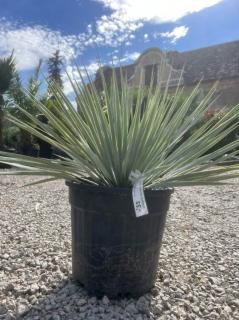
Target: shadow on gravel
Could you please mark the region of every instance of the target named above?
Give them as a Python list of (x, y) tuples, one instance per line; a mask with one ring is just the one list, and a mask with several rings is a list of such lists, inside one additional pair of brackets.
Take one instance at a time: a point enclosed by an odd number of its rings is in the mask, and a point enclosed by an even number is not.
[(22, 314), (17, 317), (17, 319), (32, 320), (61, 320), (65, 319), (74, 320), (95, 320), (102, 319), (106, 320), (119, 319), (135, 319), (139, 320), (150, 319), (150, 314), (157, 313), (156, 306), (153, 307), (151, 303), (152, 298), (155, 293), (156, 288), (152, 289), (152, 294), (147, 294), (137, 299), (129, 298), (130, 299), (125, 298), (114, 300), (110, 300), (105, 296), (99, 299), (93, 296), (89, 296), (83, 287), (69, 278), (69, 279), (60, 282), (48, 292), (42, 293), (42, 297), (37, 300), (37, 302), (27, 309), (22, 308)]

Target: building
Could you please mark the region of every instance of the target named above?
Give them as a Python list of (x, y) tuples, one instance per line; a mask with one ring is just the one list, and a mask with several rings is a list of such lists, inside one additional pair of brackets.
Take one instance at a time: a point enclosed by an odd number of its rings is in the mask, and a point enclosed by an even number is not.
[[(212, 107), (214, 109), (218, 109), (224, 106), (230, 107), (239, 103), (239, 41), (230, 42), (185, 52), (172, 51), (164, 52), (157, 48), (151, 48), (142, 53), (136, 61), (132, 64), (121, 67), (121, 71), (118, 67), (114, 68), (117, 77), (119, 77), (121, 72), (130, 86), (139, 86), (140, 82), (147, 86), (149, 85), (153, 74), (153, 80), (155, 85), (166, 82), (171, 71), (171, 75), (169, 85), (172, 93), (180, 81), (180, 85), (184, 86), (186, 92), (190, 92), (201, 79), (201, 91), (204, 96), (207, 93), (216, 81), (218, 81), (218, 98)], [(107, 80), (112, 76), (112, 67), (106, 66), (102, 69)], [(99, 70), (96, 74), (95, 83), (98, 90), (102, 87), (100, 74)]]

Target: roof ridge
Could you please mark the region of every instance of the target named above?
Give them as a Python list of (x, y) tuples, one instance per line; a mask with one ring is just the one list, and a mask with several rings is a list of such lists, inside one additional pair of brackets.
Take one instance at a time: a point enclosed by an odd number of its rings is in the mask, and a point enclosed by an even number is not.
[[(239, 45), (239, 40), (234, 40), (236, 41), (230, 41), (222, 43), (212, 45), (199, 48), (187, 51), (176, 51), (180, 54), (186, 53), (190, 53), (196, 51), (204, 50), (205, 49), (209, 49), (214, 47), (218, 47), (227, 46), (229, 45), (238, 43)], [(167, 51), (168, 53), (172, 52), (176, 52), (174, 51)]]

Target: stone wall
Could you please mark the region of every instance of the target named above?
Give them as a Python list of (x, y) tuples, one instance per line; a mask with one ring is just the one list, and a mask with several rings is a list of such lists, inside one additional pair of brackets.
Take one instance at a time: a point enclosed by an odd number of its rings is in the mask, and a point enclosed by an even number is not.
[(224, 106), (228, 106), (230, 107), (239, 104), (239, 77), (236, 78), (224, 79), (220, 81), (218, 90), (220, 95), (218, 101), (218, 103), (220, 107)]

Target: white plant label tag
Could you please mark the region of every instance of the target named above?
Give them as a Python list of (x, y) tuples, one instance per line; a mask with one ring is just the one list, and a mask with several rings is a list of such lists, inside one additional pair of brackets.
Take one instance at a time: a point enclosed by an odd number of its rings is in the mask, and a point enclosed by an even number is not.
[(136, 217), (140, 217), (141, 216), (149, 214), (145, 198), (143, 186), (143, 178), (140, 178), (135, 182), (133, 186), (132, 193), (133, 200), (135, 211)]

